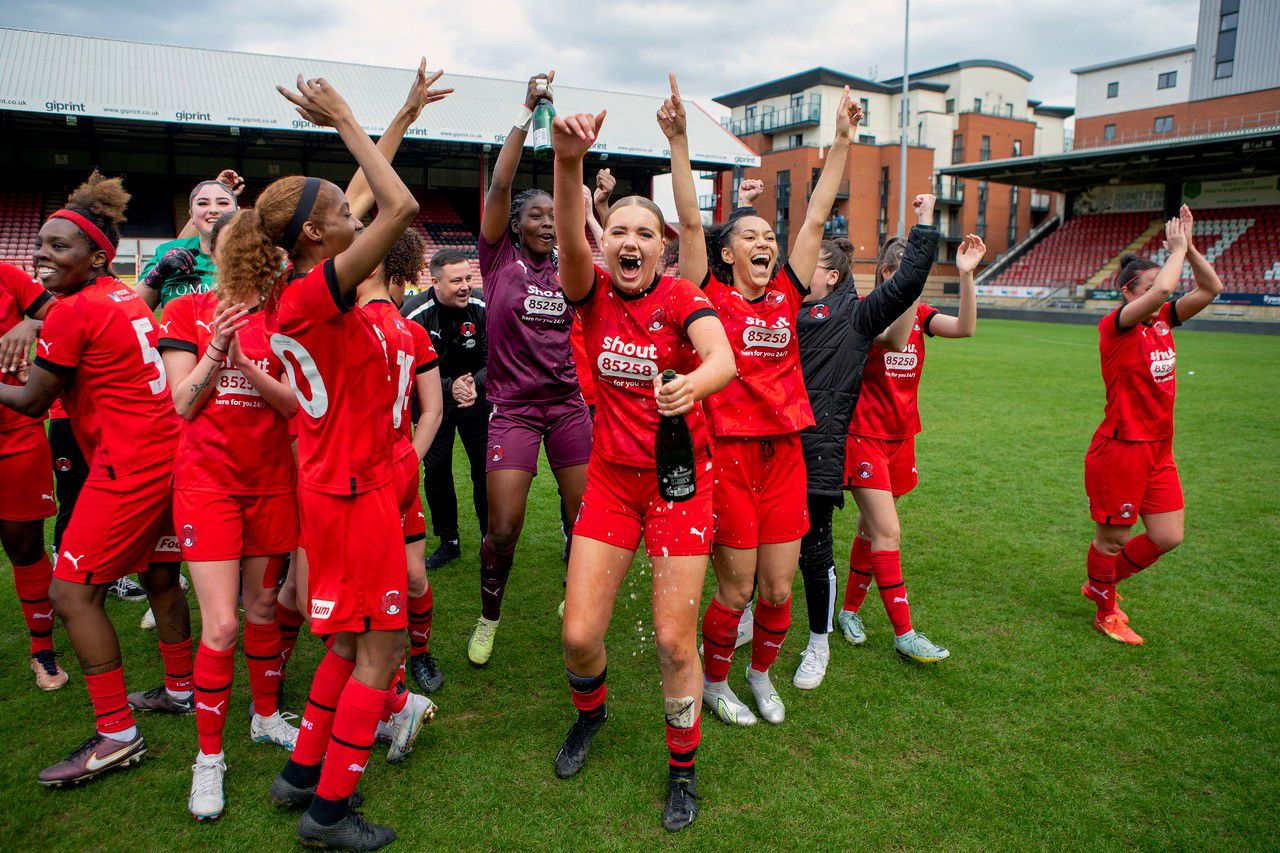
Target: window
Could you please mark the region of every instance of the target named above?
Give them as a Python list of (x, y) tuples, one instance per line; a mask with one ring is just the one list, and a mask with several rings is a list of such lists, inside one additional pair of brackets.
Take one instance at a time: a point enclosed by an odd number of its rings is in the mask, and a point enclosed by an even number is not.
[(1018, 204), (1020, 195), (1019, 188), (1015, 186), (1010, 189), (1010, 212), (1008, 226), (1007, 242), (1010, 247), (1016, 244), (1017, 234)]
[(963, 146), (963, 134), (953, 134), (952, 164), (964, 163)]
[(1157, 89), (1175, 88), (1177, 79), (1177, 71), (1159, 73), (1158, 78)]
[(986, 216), (987, 208), (988, 186), (987, 182), (983, 181), (978, 183), (978, 213), (975, 232), (978, 236), (986, 238)]
[(1111, 141), (1115, 139), (1116, 135), (1116, 124), (1108, 124), (1104, 126), (1103, 137), (1105, 141)]
[(869, 103), (868, 99), (862, 98), (860, 102), (863, 114), (862, 126), (866, 126), (870, 124), (870, 118)]
[(974, 98), (973, 109), (974, 112), (982, 112), (982, 98)]
[(981, 140), (980, 153), (980, 161), (986, 161), (990, 159), (991, 147), (991, 143), (990, 136), (983, 135)]
[(1115, 82), (1111, 82), (1107, 84), (1106, 97), (1109, 99), (1117, 98), (1119, 91), (1119, 81)]
[(876, 143), (876, 139), (874, 135), (860, 134), (857, 141), (861, 144), (870, 144), (874, 145)]
[[(1012, 145), (1012, 157), (1018, 157), (1022, 155), (1022, 141), (1018, 139), (1014, 139)], [(1016, 194), (1016, 186), (1014, 190)]]
[(790, 174), (789, 170), (782, 170), (777, 173), (776, 193), (775, 198), (776, 202), (775, 233), (778, 245), (782, 251), (786, 251), (789, 229), (789, 212), (791, 195)]
[(750, 105), (745, 108), (744, 114), (745, 120), (749, 123), (757, 116), (757, 105)]
[(953, 114), (955, 111), (955, 99), (953, 98), (951, 99), (947, 99), (945, 103), (945, 112), (948, 114)]
[(890, 185), (890, 167), (882, 167), (879, 184), (880, 206), (878, 222), (879, 243), (883, 244), (887, 235)]
[(1013, 117), (1013, 104), (1009, 104), (1005, 105), (1005, 113), (1006, 117)]
[(1155, 118), (1153, 132), (1159, 134), (1170, 133), (1173, 129), (1174, 123), (1173, 116), (1163, 116)]
[(788, 148), (803, 147), (803, 133), (794, 133), (789, 136)]
[(1220, 17), (1215, 56), (1215, 79), (1220, 79), (1232, 77), (1234, 68), (1234, 57), (1238, 22), (1239, 0), (1222, 0), (1220, 11)]
[(804, 100), (803, 94), (794, 94), (790, 96), (790, 106), (795, 107), (803, 106)]

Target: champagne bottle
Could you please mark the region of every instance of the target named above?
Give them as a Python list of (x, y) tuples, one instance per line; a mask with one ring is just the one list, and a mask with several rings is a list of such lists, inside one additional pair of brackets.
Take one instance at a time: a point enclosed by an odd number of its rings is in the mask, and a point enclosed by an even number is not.
[(551, 131), (552, 120), (557, 116), (549, 94), (549, 82), (544, 78), (539, 78), (538, 82), (539, 90), (542, 94), (537, 101), (533, 112), (531, 128), (531, 136), (534, 153), (534, 158), (542, 160), (549, 160), (553, 158), (553, 149)]
[[(692, 438), (685, 416), (660, 416), (655, 441), (655, 455), (659, 495), (665, 500), (672, 502), (681, 502), (691, 499), (696, 494), (696, 471)], [(662, 375), (663, 384), (673, 381), (676, 376), (675, 370), (665, 370)]]

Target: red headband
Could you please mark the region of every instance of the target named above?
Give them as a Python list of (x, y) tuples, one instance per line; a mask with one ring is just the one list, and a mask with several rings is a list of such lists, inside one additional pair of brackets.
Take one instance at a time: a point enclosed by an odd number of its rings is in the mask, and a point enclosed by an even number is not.
[(107, 254), (107, 262), (109, 266), (116, 255), (116, 249), (103, 231), (96, 226), (87, 218), (80, 214), (68, 209), (61, 209), (50, 215), (49, 219), (60, 218), (68, 220), (77, 225), (89, 238), (95, 244)]

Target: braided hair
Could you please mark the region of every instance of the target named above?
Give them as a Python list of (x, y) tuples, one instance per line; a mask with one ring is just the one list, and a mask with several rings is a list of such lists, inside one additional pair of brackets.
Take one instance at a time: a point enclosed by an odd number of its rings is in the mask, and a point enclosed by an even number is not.
[(523, 250), (520, 240), (520, 233), (519, 222), (525, 211), (535, 198), (544, 196), (550, 201), (551, 195), (546, 190), (535, 188), (520, 191), (512, 200), (508, 222), (508, 230), (517, 249)]

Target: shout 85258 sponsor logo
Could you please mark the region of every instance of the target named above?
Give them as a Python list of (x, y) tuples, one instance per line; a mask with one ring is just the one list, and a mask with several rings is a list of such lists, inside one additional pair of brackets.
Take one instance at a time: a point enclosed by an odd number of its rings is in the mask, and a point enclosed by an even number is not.
[(547, 317), (560, 318), (567, 312), (567, 302), (562, 294), (554, 291), (542, 289), (530, 284), (527, 288), (528, 294), (525, 299), (523, 305), (527, 317)]
[(602, 376), (620, 380), (627, 384), (650, 384), (659, 373), (656, 362), (657, 356), (657, 347), (654, 343), (638, 344), (625, 340), (619, 336), (606, 336), (602, 343), (602, 351), (598, 357), (597, 364)]

